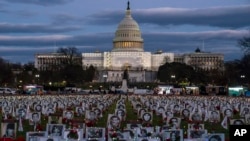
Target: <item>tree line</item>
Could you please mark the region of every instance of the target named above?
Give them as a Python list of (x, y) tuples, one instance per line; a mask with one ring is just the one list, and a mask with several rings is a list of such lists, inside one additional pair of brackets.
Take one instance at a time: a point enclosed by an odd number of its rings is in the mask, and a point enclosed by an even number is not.
[(96, 68), (92, 66), (86, 67), (88, 68), (83, 69), (81, 62), (81, 59), (76, 59), (76, 58), (81, 56), (76, 47), (67, 47), (65, 48), (59, 48), (56, 53), (60, 53), (66, 56), (61, 62), (60, 65), (51, 65), (49, 69), (45, 70), (40, 70), (40, 71), (34, 66), (34, 62), (27, 62), (29, 63), (23, 65), (20, 63), (11, 63), (6, 60), (2, 58), (0, 58), (0, 69), (1, 67), (0, 76), (0, 87), (3, 86), (15, 87), (20, 86), (27, 84), (53, 85), (59, 86), (66, 85), (77, 84), (81, 84), (85, 82), (91, 82), (94, 78), (96, 72)]

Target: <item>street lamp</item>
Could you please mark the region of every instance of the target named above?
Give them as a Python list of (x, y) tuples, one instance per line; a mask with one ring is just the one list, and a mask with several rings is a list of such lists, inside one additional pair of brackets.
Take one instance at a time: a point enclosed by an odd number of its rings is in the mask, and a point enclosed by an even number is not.
[(38, 83), (40, 75), (38, 74), (36, 74), (35, 77), (37, 81), (36, 83)]
[(243, 83), (244, 85), (244, 81), (245, 75), (240, 75), (242, 85)]
[(175, 76), (176, 75), (171, 75), (171, 79), (173, 79), (172, 82), (174, 82)]
[(245, 75), (244, 75), (239, 76), (243, 79), (244, 77), (245, 79)]
[(104, 81), (105, 82), (107, 82), (107, 76), (108, 78), (107, 74), (105, 74), (103, 75)]
[(24, 81), (20, 80), (19, 81), (19, 86), (17, 87), (21, 88), (22, 86), (22, 82)]

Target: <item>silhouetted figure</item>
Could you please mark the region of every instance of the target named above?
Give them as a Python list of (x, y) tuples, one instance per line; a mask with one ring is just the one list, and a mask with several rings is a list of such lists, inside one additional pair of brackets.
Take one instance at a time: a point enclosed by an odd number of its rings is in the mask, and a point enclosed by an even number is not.
[(125, 71), (124, 69), (123, 75), (123, 79), (128, 80), (129, 76), (128, 73), (128, 69), (126, 69)]

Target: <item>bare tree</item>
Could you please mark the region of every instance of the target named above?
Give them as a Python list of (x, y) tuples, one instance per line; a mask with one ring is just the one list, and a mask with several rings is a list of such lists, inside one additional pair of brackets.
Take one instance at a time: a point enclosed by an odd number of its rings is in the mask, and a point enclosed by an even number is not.
[(60, 53), (65, 56), (65, 60), (64, 58), (63, 63), (65, 63), (65, 65), (70, 65), (79, 64), (77, 65), (81, 64), (81, 57), (80, 53), (79, 53), (77, 48), (75, 47), (65, 47), (67, 48), (60, 47), (57, 51), (57, 53)]
[(247, 37), (245, 37), (239, 40), (238, 43), (240, 47), (243, 51), (245, 55), (246, 55), (250, 54), (250, 35)]

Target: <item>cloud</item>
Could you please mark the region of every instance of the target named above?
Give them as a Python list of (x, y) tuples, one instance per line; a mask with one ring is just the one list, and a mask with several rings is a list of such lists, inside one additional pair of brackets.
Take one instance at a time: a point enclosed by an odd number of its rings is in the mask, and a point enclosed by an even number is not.
[(91, 24), (104, 25), (115, 25), (121, 21), (124, 16), (124, 11), (119, 11), (115, 10), (117, 11), (102, 11), (99, 13), (94, 14), (90, 15), (86, 18), (86, 22)]
[(33, 12), (26, 10), (19, 10), (17, 11), (13, 11), (9, 13), (12, 14), (20, 16), (25, 17), (31, 18), (30, 17), (38, 16), (38, 13), (35, 11), (31, 11)]
[[(54, 46), (55, 44), (59, 46), (94, 46), (98, 45), (99, 47), (104, 46), (108, 43), (110, 45), (112, 45), (112, 39), (113, 33), (112, 35), (108, 33), (99, 33), (97, 34), (79, 35), (75, 36), (67, 35), (48, 35), (38, 36), (40, 35), (34, 36), (8, 36), (0, 35), (0, 41), (2, 46), (18, 46), (23, 47), (23, 46), (27, 47), (42, 46)], [(1, 51), (1, 47), (0, 49)]]
[(69, 40), (73, 37), (69, 36), (63, 35), (44, 35), (42, 36), (0, 36), (0, 42), (2, 42), (1, 46), (18, 46), (23, 47), (21, 46), (29, 47), (40, 46), (44, 45), (51, 46), (55, 44), (57, 42), (62, 41)]
[(9, 10), (0, 9), (0, 13), (7, 13), (8, 11)]
[(50, 18), (52, 19), (52, 24), (55, 25), (63, 25), (78, 23), (82, 23), (84, 21), (83, 18), (78, 17), (65, 13), (61, 13), (59, 14), (54, 15)]
[(0, 13), (7, 13), (9, 11), (5, 9), (7, 6), (5, 3), (1, 3), (0, 1)]
[[(171, 52), (179, 54), (193, 52), (198, 47), (202, 50), (215, 53), (223, 53), (225, 56), (225, 60), (231, 60), (241, 56), (242, 53), (240, 49), (237, 45), (237, 40), (249, 35), (249, 30), (222, 30), (218, 31), (192, 32), (153, 32), (145, 33), (142, 35), (144, 39), (144, 47), (145, 51), (154, 52), (161, 48), (165, 52)], [(78, 48), (81, 47), (80, 50), (82, 52), (92, 52), (96, 50), (105, 51), (112, 51), (112, 41), (114, 37), (114, 33), (95, 33), (97, 34), (75, 35), (76, 36), (70, 35), (54, 35), (32, 36), (0, 36), (1, 47), (0, 48), (0, 56), (4, 56), (8, 55), (19, 54), (22, 52), (28, 53), (32, 58), (35, 53), (47, 52), (56, 51), (55, 47), (74, 46)]]
[(0, 33), (59, 33), (73, 31), (81, 29), (79, 28), (81, 27), (71, 26), (68, 27), (60, 26), (45, 25), (41, 24), (14, 24), (4, 23), (0, 23)]
[(38, 15), (37, 12), (38, 11), (31, 11), (28, 9), (17, 10), (12, 8), (10, 8), (10, 5), (5, 3), (0, 3), (0, 13), (6, 14), (19, 15), (17, 16), (29, 17), (29, 18), (33, 16)]
[[(249, 35), (249, 30), (218, 30), (220, 31), (215, 31), (193, 32), (153, 32), (143, 33), (144, 42), (145, 46), (152, 45), (152, 50), (156, 45), (162, 44), (166, 47), (177, 46), (182, 46), (188, 43), (195, 43), (204, 41), (211, 43), (219, 43), (223, 44), (229, 42), (233, 42), (237, 43), (236, 41), (241, 38)], [(38, 46), (51, 44), (51, 41), (54, 41), (62, 45), (77, 45), (81, 46), (81, 45), (105, 47), (106, 43), (112, 48), (112, 41), (114, 37), (114, 33), (92, 33), (94, 34), (76, 35), (47, 35), (39, 36), (41, 35), (33, 36), (8, 36), (0, 35), (0, 41), (2, 45), (19, 46), (17, 45), (32, 46)], [(163, 47), (162, 45), (158, 47)]]
[(64, 4), (74, 1), (75, 0), (4, 0), (11, 3), (20, 3), (29, 4), (33, 4), (45, 6), (61, 5)]
[[(179, 25), (186, 25), (207, 26), (220, 27), (233, 28), (237, 28), (246, 27), (250, 26), (250, 5), (241, 5), (239, 6), (218, 7), (204, 8), (189, 9), (183, 8), (167, 8), (169, 7), (158, 8), (146, 9), (132, 10), (132, 15), (135, 19), (135, 20), (141, 24), (152, 24), (160, 26)], [(121, 19), (124, 15), (124, 11), (103, 11), (100, 13), (94, 14), (89, 16), (89, 23), (96, 24), (117, 24)]]

